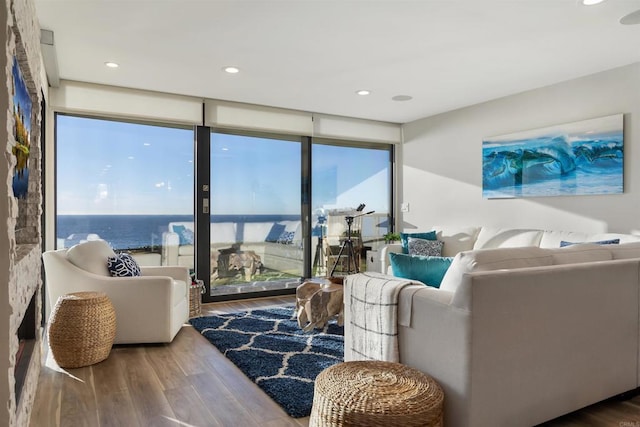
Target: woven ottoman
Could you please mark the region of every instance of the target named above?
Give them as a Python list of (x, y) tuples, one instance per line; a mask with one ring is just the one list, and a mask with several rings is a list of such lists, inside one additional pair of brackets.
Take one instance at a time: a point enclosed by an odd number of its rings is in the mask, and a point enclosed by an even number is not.
[(337, 364), (322, 371), (316, 379), (313, 403), (309, 427), (340, 426), (379, 426), (384, 427), (443, 426), (443, 408), (444, 394), (439, 385), (429, 376), (417, 370), (398, 363), (375, 361), (351, 361)]
[(91, 365), (105, 360), (109, 354), (116, 334), (116, 317), (114, 307), (105, 293), (101, 292), (78, 292), (64, 295), (59, 298), (51, 314), (48, 337), (51, 350), (54, 357), (59, 366), (67, 368), (76, 368)]

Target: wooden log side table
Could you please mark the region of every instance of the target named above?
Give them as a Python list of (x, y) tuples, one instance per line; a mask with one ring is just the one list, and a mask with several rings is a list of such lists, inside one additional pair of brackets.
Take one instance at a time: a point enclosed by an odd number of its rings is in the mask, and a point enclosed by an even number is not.
[(69, 368), (76, 368), (91, 365), (105, 360), (109, 355), (116, 333), (116, 316), (114, 308), (110, 300), (104, 292), (77, 292), (64, 295), (59, 298), (51, 314), (48, 336), (50, 347), (54, 358), (60, 367)]
[(296, 314), (299, 326), (306, 332), (315, 328), (320, 329), (324, 327), (330, 319), (337, 317), (338, 325), (343, 325), (343, 286), (335, 283), (320, 283), (308, 281), (300, 285), (296, 290)]
[(413, 368), (397, 363), (378, 361), (351, 361), (337, 364), (323, 370), (317, 377), (315, 381), (313, 404), (309, 423), (309, 427), (347, 426), (396, 427), (421, 427), (426, 426), (443, 427), (443, 412), (444, 394), (438, 383), (429, 376)]

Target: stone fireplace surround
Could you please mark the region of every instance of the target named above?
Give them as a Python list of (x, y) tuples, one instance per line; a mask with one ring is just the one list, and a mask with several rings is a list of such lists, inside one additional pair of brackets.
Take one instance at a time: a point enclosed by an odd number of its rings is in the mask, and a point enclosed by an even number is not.
[[(33, 0), (4, 0), (0, 12), (0, 21), (5, 22), (5, 29), (2, 33), (4, 51), (2, 68), (5, 82), (5, 95), (0, 96), (0, 111), (5, 110), (6, 125), (0, 129), (0, 136), (5, 142), (4, 156), (0, 163), (0, 176), (4, 177), (6, 191), (0, 197), (0, 245), (0, 339), (3, 344), (0, 349), (0, 426), (27, 426), (36, 390), (42, 356), (42, 332), (41, 324), (42, 294), (41, 233), (42, 199), (40, 134), (42, 93), (47, 92), (40, 47), (40, 30)], [(12, 88), (12, 69), (14, 57), (17, 60), (31, 98), (32, 110), (31, 119), (30, 150), (28, 165), (30, 176), (26, 200), (18, 200), (13, 196), (12, 183), (16, 162), (11, 149), (15, 145)], [(19, 353), (20, 365), (16, 366)], [(23, 341), (21, 346), (19, 336)]]

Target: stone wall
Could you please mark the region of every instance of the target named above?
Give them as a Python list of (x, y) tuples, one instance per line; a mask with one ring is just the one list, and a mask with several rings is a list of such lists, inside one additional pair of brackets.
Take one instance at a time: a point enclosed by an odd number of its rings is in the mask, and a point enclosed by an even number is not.
[[(5, 181), (5, 191), (0, 197), (0, 283), (8, 283), (7, 287), (0, 286), (0, 340), (10, 345), (1, 347), (0, 354), (0, 426), (27, 426), (36, 390), (41, 361), (42, 332), (40, 328), (42, 300), (41, 253), (41, 230), (42, 200), (40, 130), (42, 90), (46, 82), (41, 82), (42, 68), (40, 45), (40, 32), (33, 0), (3, 0), (4, 7), (0, 8), (0, 22), (6, 22), (2, 37), (5, 50), (2, 61), (6, 95), (0, 96), (0, 111), (6, 110), (6, 127), (0, 129), (0, 136), (5, 142), (4, 156), (0, 161), (0, 175)], [(12, 149), (15, 145), (12, 87), (13, 76), (12, 71), (14, 56), (17, 60), (30, 96), (32, 105), (29, 161), (28, 159), (29, 179), (27, 198), (18, 201), (13, 195), (12, 182), (16, 164)], [(14, 372), (19, 344), (16, 332), (33, 297), (35, 302), (36, 320), (36, 342), (19, 400), (16, 401)]]

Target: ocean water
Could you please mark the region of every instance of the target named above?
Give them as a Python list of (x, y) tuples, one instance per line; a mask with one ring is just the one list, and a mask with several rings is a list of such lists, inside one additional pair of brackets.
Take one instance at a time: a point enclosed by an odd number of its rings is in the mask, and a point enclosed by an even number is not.
[[(94, 234), (107, 241), (115, 249), (123, 250), (141, 248), (158, 249), (162, 243), (162, 233), (166, 231), (170, 222), (176, 222), (193, 221), (193, 216), (189, 215), (58, 215), (56, 225), (56, 233), (60, 248), (62, 241), (65, 248), (87, 239), (88, 234)], [(211, 222), (236, 222), (240, 223), (273, 221), (296, 220), (301, 218), (297, 215), (211, 215)]]

